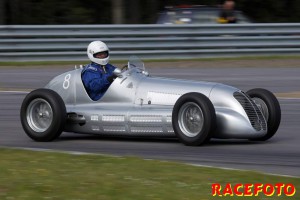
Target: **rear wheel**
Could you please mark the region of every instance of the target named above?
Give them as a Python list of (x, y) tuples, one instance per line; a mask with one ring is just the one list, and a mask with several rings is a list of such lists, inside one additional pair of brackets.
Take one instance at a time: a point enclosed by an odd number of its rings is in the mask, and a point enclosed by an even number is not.
[(251, 98), (257, 105), (259, 107), (267, 122), (267, 126), (268, 130), (267, 134), (265, 136), (258, 138), (252, 139), (250, 140), (264, 141), (269, 139), (275, 134), (279, 127), (281, 119), (281, 110), (280, 105), (277, 99), (274, 95), (274, 94), (267, 90), (266, 89), (256, 88), (257, 89), (252, 89), (247, 92), (247, 93)]
[(66, 118), (66, 110), (65, 105), (61, 97), (55, 92), (51, 90), (47, 89), (38, 89), (31, 92), (27, 95), (23, 101), (21, 108), (20, 115), (22, 126), (27, 135), (31, 138), (36, 141), (51, 141), (57, 138), (62, 132), (65, 124)]
[(197, 146), (195, 145), (200, 145), (208, 141), (211, 137), (212, 133), (216, 127), (216, 117), (215, 110), (211, 102), (205, 95), (198, 93), (188, 93), (179, 98), (175, 104), (173, 109), (172, 118), (172, 124), (176, 135), (180, 141), (186, 145)]

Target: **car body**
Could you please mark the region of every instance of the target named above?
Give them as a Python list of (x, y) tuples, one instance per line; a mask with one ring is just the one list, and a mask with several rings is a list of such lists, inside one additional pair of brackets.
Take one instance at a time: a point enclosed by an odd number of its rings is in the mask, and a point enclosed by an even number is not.
[[(168, 8), (164, 11), (160, 13), (158, 19), (156, 23), (159, 24), (216, 24), (220, 22), (218, 22), (220, 11), (221, 13), (221, 8), (216, 6), (217, 7), (209, 6), (192, 6), (190, 7), (170, 7)], [(241, 23), (242, 24), (247, 23), (251, 23), (251, 20), (240, 11), (239, 10), (235, 10), (235, 14), (237, 19), (237, 23)]]
[[(58, 115), (61, 120), (67, 119), (60, 127), (60, 131), (80, 133), (110, 135), (149, 136), (177, 136), (184, 143), (188, 145), (199, 145), (212, 138), (262, 139), (269, 134), (268, 119), (276, 115), (276, 124), (271, 126), (273, 136), (277, 130), (280, 120), (280, 108), (277, 99), (272, 96), (269, 104), (278, 106), (274, 109), (257, 96), (251, 97), (242, 91), (234, 87), (218, 83), (182, 80), (150, 76), (145, 70), (144, 65), (137, 57), (133, 57), (129, 60), (127, 69), (116, 72), (117, 77), (101, 99), (97, 101), (91, 100), (86, 91), (81, 79), (82, 68), (77, 69), (61, 74), (49, 82), (41, 92), (37, 91), (24, 99), (21, 110), (21, 119), (24, 130), (31, 138), (40, 141), (55, 139), (59, 135), (45, 139), (42, 136), (56, 119), (55, 109), (59, 112), (65, 109), (65, 113)], [(57, 100), (52, 100), (47, 97), (49, 91), (55, 93)], [(64, 104), (57, 109), (54, 104)], [(190, 140), (190, 138), (200, 137), (202, 139)], [(40, 104), (31, 103), (39, 99)], [(46, 116), (52, 116), (50, 122)]]

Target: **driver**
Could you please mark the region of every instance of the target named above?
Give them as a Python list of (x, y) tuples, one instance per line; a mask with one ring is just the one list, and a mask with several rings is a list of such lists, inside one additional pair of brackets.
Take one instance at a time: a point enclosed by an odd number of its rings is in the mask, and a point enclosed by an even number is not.
[(83, 83), (88, 94), (92, 100), (96, 101), (100, 99), (104, 94), (111, 84), (116, 76), (112, 73), (116, 67), (108, 63), (109, 61), (109, 50), (107, 46), (104, 42), (98, 41), (92, 41), (88, 46), (87, 50), (87, 54), (89, 58), (92, 62), (84, 67), (82, 73), (82, 77)]

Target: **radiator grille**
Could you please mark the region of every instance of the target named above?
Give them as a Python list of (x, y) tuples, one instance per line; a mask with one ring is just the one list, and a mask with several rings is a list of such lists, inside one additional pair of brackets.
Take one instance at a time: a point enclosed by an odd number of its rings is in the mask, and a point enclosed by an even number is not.
[(242, 92), (235, 92), (233, 95), (237, 101), (241, 104), (245, 111), (253, 128), (258, 131), (265, 130), (267, 130), (267, 126), (266, 121), (261, 111), (251, 98), (246, 94)]

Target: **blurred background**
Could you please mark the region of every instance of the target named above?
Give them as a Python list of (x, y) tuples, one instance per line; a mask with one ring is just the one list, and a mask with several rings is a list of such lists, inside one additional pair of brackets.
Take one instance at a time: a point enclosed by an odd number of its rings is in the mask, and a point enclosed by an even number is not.
[[(225, 1), (219, 0), (133, 0), (47, 0), (0, 0), (0, 24), (5, 25), (20, 24), (18, 25), (55, 24), (153, 24), (158, 23), (160, 15), (165, 12), (170, 6), (179, 7), (187, 7), (190, 5), (205, 5), (217, 7)], [(300, 22), (300, 0), (237, 0), (235, 3), (235, 9), (239, 10), (253, 22), (262, 23)]]

